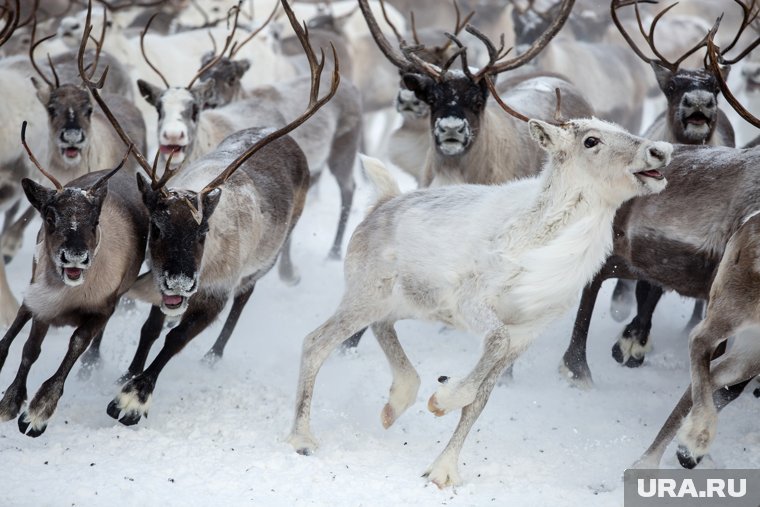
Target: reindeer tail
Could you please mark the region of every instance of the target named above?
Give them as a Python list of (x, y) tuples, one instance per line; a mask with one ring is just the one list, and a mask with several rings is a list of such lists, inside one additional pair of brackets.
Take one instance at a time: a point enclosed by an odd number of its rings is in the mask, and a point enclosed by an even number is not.
[(372, 206), (369, 211), (371, 211), (383, 203), (401, 194), (401, 191), (396, 180), (391, 175), (383, 163), (378, 159), (364, 155), (359, 155), (366, 174), (376, 189), (377, 193), (377, 197), (375, 202)]

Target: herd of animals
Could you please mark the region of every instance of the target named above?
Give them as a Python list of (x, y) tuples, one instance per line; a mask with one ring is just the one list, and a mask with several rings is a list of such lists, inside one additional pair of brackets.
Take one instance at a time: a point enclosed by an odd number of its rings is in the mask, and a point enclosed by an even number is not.
[[(760, 121), (750, 113), (759, 83), (760, 5), (754, 0), (689, 0), (674, 10), (647, 0), (576, 1), (458, 0), (447, 10), (432, 0), (335, 0), (326, 4), (289, 1), (142, 1), (6, 0), (1, 8), (0, 201), (5, 217), (0, 244), (6, 263), (18, 253), (26, 225), (39, 226), (32, 279), (19, 306), (0, 262), (0, 319), (7, 329), (0, 342), (0, 369), (16, 336), (32, 321), (18, 371), (0, 400), (0, 420), (17, 419), (19, 431), (35, 438), (45, 431), (74, 364), (95, 365), (105, 327), (122, 297), (148, 301), (152, 307), (140, 331), (138, 348), (106, 413), (128, 426), (147, 414), (158, 376), (169, 361), (219, 316), (231, 298), (231, 310), (207, 359), (219, 361), (258, 280), (277, 264), (281, 281), (295, 285), (300, 280), (290, 255), (290, 235), (302, 215), (309, 188), (327, 168), (340, 188), (339, 218), (329, 258), (340, 260), (356, 183), (374, 186), (378, 197), (347, 243), (344, 262), (345, 293), (333, 316), (304, 339), (293, 427), (288, 440), (299, 454), (313, 454), (318, 444), (310, 429), (311, 400), (318, 371), (333, 349), (354, 347), (369, 327), (389, 362), (393, 380), (380, 420), (388, 428), (415, 402), (421, 380), (398, 340), (393, 323), (406, 318), (428, 319), (484, 336), (483, 352), (471, 372), (460, 380), (443, 376), (427, 407), (436, 415), (462, 411), (453, 436), (425, 475), (440, 488), (459, 483), (458, 454), (497, 381), (548, 324), (580, 302), (571, 340), (559, 369), (579, 387), (592, 384), (585, 343), (597, 294), (604, 279), (619, 278), (610, 308), (617, 321), (625, 320), (635, 303), (636, 313), (612, 348), (613, 357), (628, 368), (641, 365), (648, 350), (652, 314), (665, 289), (696, 299), (689, 340), (691, 384), (637, 465), (656, 469), (668, 444), (677, 437), (679, 462), (688, 469), (698, 465), (715, 437), (719, 411), (760, 374), (760, 356), (734, 343), (760, 320), (760, 188), (758, 140), (751, 138)], [(27, 377), (50, 327), (75, 327), (61, 365), (27, 403)], [(421, 188), (403, 194), (387, 167), (389, 162), (411, 175)], [(174, 323), (157, 355), (148, 363), (151, 348), (164, 329), (168, 317)], [(644, 103), (658, 104), (653, 124), (645, 125)]]

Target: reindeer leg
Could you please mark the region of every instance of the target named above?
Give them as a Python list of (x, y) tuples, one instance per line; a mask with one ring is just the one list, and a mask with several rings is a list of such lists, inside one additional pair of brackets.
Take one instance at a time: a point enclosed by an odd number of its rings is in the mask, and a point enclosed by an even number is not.
[(77, 328), (71, 336), (68, 349), (58, 369), (49, 379), (44, 382), (25, 410), (18, 418), (18, 426), (20, 431), (30, 437), (38, 437), (46, 430), (49, 420), (52, 416), (63, 393), (65, 381), (73, 366), (90, 344), (93, 338), (102, 332), (111, 314), (89, 318), (87, 322)]
[[(471, 404), (478, 394), (485, 379), (502, 359), (508, 355), (513, 359), (520, 355), (532, 341), (531, 337), (521, 336), (514, 336), (506, 325), (501, 324), (490, 331), (486, 336), (484, 349), (474, 369), (463, 379), (456, 381), (444, 376), (438, 378), (440, 385), (428, 402), (428, 409), (437, 416), (441, 416), (451, 411)], [(505, 370), (507, 365), (499, 371)]]
[(380, 314), (366, 316), (367, 310), (359, 305), (354, 306), (352, 298), (344, 296), (343, 302), (334, 315), (318, 328), (305, 337), (303, 345), (296, 400), (296, 410), (294, 422), (288, 441), (300, 455), (311, 455), (317, 449), (317, 443), (310, 430), (310, 415), (311, 403), (316, 376), (324, 362), (332, 351), (347, 337), (356, 333), (382, 317)]
[(508, 354), (497, 362), (479, 387), (475, 398), (472, 403), (462, 408), (458, 424), (451, 438), (442, 452), (436, 459), (431, 466), (423, 475), (440, 488), (458, 484), (461, 480), (458, 471), (458, 460), (466, 437), (482, 411), (499, 377), (505, 368), (515, 360), (517, 354)]
[(278, 274), (281, 280), (288, 285), (294, 286), (300, 282), (300, 276), (297, 269), (294, 266), (291, 257), (291, 245), (292, 231), (283, 244), (280, 254), (278, 269)]
[(41, 345), (50, 326), (37, 320), (33, 320), (30, 334), (24, 346), (20, 366), (13, 381), (6, 390), (2, 400), (0, 400), (0, 421), (7, 421), (17, 416), (27, 396), (26, 384), (29, 372), (33, 364), (38, 358), (41, 351)]
[(194, 296), (180, 323), (167, 334), (164, 345), (156, 357), (146, 370), (128, 381), (122, 388), (120, 392), (108, 406), (107, 413), (113, 418), (126, 425), (135, 425), (143, 416), (147, 416), (156, 382), (159, 375), (171, 358), (184, 348), (186, 344), (206, 328), (219, 314), (224, 308), (226, 296), (219, 297), (199, 293)]
[(724, 340), (735, 331), (734, 327), (725, 315), (716, 315), (717, 312), (710, 312), (707, 318), (694, 329), (690, 338), (690, 350), (692, 397), (693, 406), (689, 414), (684, 421), (678, 434), (681, 445), (678, 452), (679, 461), (684, 468), (692, 468), (697, 465), (707, 451), (714, 438), (717, 424), (717, 410), (712, 397), (712, 385), (710, 371), (710, 363), (714, 350), (720, 341)]
[(640, 367), (643, 363), (645, 354), (652, 349), (649, 339), (652, 316), (657, 305), (663, 293), (663, 289), (644, 280), (639, 280), (636, 285), (637, 314), (625, 328), (620, 337), (613, 346), (612, 355), (615, 360), (627, 367)]
[(10, 346), (20, 331), (32, 317), (32, 312), (27, 307), (22, 305), (19, 309), (13, 322), (0, 341), (0, 371), (1, 371), (7, 356)]
[(255, 280), (241, 283), (244, 288), (237, 293), (233, 300), (233, 304), (220, 334), (210, 350), (204, 356), (204, 360), (211, 364), (215, 363), (222, 358), (225, 347), (235, 327), (241, 313), (252, 294), (255, 287)]
[(393, 377), (388, 403), (384, 407), (381, 414), (381, 420), (385, 429), (389, 428), (401, 414), (415, 402), (420, 385), (420, 377), (404, 352), (391, 321), (385, 321), (372, 324), (372, 330), (390, 365)]
[(360, 129), (351, 129), (345, 134), (334, 140), (328, 160), (328, 167), (338, 183), (341, 195), (341, 207), (337, 230), (333, 245), (329, 254), (329, 259), (337, 260), (341, 258), (342, 244), (347, 222), (352, 204), (355, 187), (353, 172), (360, 133)]
[(697, 324), (703, 320), (704, 316), (705, 305), (705, 301), (701, 299), (696, 299), (694, 305), (693, 312), (689, 320), (684, 329), (684, 334), (689, 334)]
[(588, 388), (594, 385), (587, 360), (586, 347), (591, 318), (593, 314), (594, 305), (604, 277), (601, 271), (583, 290), (572, 332), (571, 339), (559, 368), (560, 374), (573, 384), (579, 387)]
[(623, 322), (629, 315), (634, 303), (634, 296), (636, 280), (618, 279), (614, 289), (610, 305), (610, 314), (613, 319), (618, 322)]
[(153, 344), (159, 337), (164, 325), (165, 317), (159, 306), (152, 306), (148, 318), (142, 326), (138, 346), (132, 361), (129, 366), (126, 373), (119, 378), (117, 382), (121, 385), (143, 371), (151, 348)]
[(93, 339), (87, 351), (82, 355), (80, 360), (81, 366), (77, 374), (77, 379), (84, 381), (90, 378), (93, 370), (101, 364), (100, 346), (103, 338), (104, 330), (101, 330)]
[(21, 247), (23, 240), (23, 234), (28, 224), (36, 214), (36, 210), (30, 205), (23, 213), (0, 237), (0, 250), (3, 254), (5, 263), (9, 263), (13, 258)]

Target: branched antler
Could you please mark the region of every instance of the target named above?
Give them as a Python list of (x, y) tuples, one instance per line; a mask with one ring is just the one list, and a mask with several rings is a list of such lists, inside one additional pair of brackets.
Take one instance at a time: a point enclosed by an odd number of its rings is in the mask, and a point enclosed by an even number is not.
[(717, 80), (720, 89), (725, 99), (740, 116), (748, 122), (756, 127), (760, 128), (760, 120), (747, 110), (731, 92), (720, 69), (721, 52), (719, 47), (715, 44), (713, 39), (715, 34), (712, 30), (708, 36), (707, 45), (707, 53), (708, 67)]
[(60, 83), (49, 54), (47, 56), (49, 64), (53, 74), (54, 80), (52, 81), (44, 74), (37, 64), (34, 55), (36, 48), (44, 42), (53, 38), (57, 34), (52, 34), (43, 38), (38, 41), (35, 41), (36, 35), (37, 21), (35, 16), (32, 22), (29, 56), (31, 64), (41, 79), (43, 79), (48, 86), (52, 88), (58, 88)]
[(213, 58), (200, 68), (193, 78), (190, 81), (186, 88), (190, 89), (198, 78), (204, 73), (218, 63), (224, 56), (227, 50), (232, 46), (231, 55), (234, 50), (236, 44), (231, 44), (237, 28), (237, 24), (240, 12), (240, 6), (243, 0), (240, 0), (237, 5), (232, 7), (228, 13), (228, 16), (232, 15), (233, 10), (234, 12), (234, 17), (231, 32), (226, 38), (224, 46), (217, 56)]
[(143, 57), (147, 64), (160, 78), (163, 82), (167, 88), (171, 88), (167, 80), (157, 67), (151, 62), (146, 53), (144, 43), (145, 37), (153, 21), (160, 13), (156, 12), (151, 16), (146, 24), (145, 28), (141, 31), (140, 38), (140, 47)]
[(43, 169), (41, 165), (34, 155), (31, 149), (28, 145), (26, 141), (26, 133), (27, 121), (23, 121), (21, 131), (21, 141), (23, 146), (27, 152), (28, 156), (31, 161), (44, 176), (48, 178), (59, 192), (63, 190), (63, 186), (61, 184), (54, 176)]

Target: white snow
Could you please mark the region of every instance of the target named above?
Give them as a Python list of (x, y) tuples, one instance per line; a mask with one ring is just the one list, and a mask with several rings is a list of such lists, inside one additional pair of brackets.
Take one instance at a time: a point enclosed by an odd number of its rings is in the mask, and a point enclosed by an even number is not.
[[(458, 420), (457, 413), (437, 418), (426, 409), (427, 398), (435, 391), (439, 375), (464, 376), (478, 359), (481, 338), (445, 329), (440, 324), (408, 321), (398, 325), (400, 340), (423, 379), (418, 401), (388, 430), (383, 430), (380, 415), (392, 380), (384, 356), (369, 331), (355, 353), (330, 357), (317, 379), (312, 416), (313, 430), (321, 445), (314, 456), (298, 456), (284, 440), (291, 426), (302, 338), (332, 313), (342, 293), (342, 264), (325, 260), (333, 237), (338, 191), (328, 174), (308, 197), (306, 210), (294, 233), (293, 257), (302, 277), (298, 287), (285, 286), (273, 271), (258, 284), (222, 359), (214, 368), (200, 360), (221, 329), (221, 320), (189, 344), (165, 369), (157, 384), (149, 417), (128, 428), (107, 416), (106, 407), (119, 390), (114, 381), (124, 372), (136, 348), (140, 325), (147, 316), (147, 305), (119, 311), (110, 321), (102, 347), (104, 363), (86, 382), (78, 378), (76, 365), (48, 430), (36, 440), (20, 434), (15, 420), (0, 424), (0, 506), (214, 506), (429, 506), (622, 506), (622, 475), (650, 443), (688, 383), (687, 339), (680, 332), (691, 314), (692, 302), (666, 295), (655, 315), (652, 336), (654, 346), (641, 369), (627, 369), (614, 362), (609, 352), (622, 327), (608, 315), (612, 283), (607, 281), (600, 295), (589, 338), (589, 358), (596, 386), (589, 392), (569, 387), (556, 370), (570, 335), (574, 310), (555, 323), (514, 366), (514, 379), (497, 387), (464, 447), (460, 469), (464, 484), (443, 492), (420, 477), (447, 442)], [(712, 450), (711, 466), (738, 468), (760, 467), (760, 432), (756, 419), (759, 401), (747, 393), (720, 413), (718, 435)], [(72, 329), (51, 330), (28, 380), (29, 399), (59, 365)], [(28, 229), (23, 250), (8, 268), (11, 285), (19, 296), (28, 282), (37, 223)], [(0, 391), (13, 380), (29, 325), (15, 341), (0, 377)], [(359, 174), (358, 189), (348, 229), (354, 228), (369, 205), (373, 191)], [(672, 445), (662, 465), (677, 468)]]

